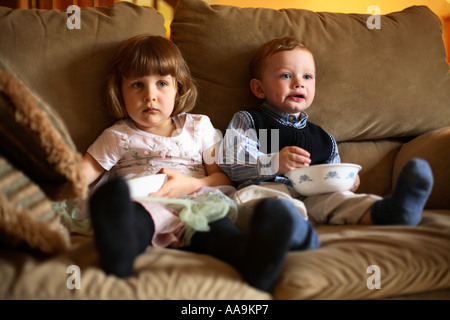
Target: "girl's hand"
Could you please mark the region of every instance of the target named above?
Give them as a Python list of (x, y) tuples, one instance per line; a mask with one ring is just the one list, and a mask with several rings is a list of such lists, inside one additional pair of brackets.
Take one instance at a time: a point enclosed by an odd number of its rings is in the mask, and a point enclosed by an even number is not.
[(284, 147), (278, 154), (279, 160), (279, 167), (278, 174), (284, 174), (289, 171), (299, 168), (308, 166), (311, 162), (310, 155), (307, 151), (299, 147), (295, 146)]
[(354, 183), (351, 189), (349, 190), (353, 192), (354, 192), (359, 188), (360, 182), (360, 178), (358, 174), (355, 179)]
[(191, 177), (186, 176), (176, 171), (170, 169), (164, 168), (157, 173), (166, 174), (167, 176), (167, 180), (160, 190), (151, 194), (149, 195), (158, 196), (172, 198), (177, 198), (194, 192), (199, 189), (199, 179)]

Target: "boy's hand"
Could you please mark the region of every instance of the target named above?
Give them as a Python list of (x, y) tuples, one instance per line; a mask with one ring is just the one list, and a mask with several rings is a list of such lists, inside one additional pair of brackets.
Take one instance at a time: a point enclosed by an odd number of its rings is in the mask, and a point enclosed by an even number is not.
[(284, 174), (287, 172), (297, 168), (306, 167), (311, 163), (310, 154), (305, 150), (299, 147), (295, 146), (289, 146), (283, 148), (279, 153), (279, 167), (278, 174)]

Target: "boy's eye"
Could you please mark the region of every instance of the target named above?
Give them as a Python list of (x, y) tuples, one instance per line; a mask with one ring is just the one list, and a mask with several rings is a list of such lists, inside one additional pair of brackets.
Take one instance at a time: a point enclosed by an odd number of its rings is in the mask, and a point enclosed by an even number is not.
[(304, 74), (304, 79), (308, 80), (313, 79), (313, 76), (309, 74), (305, 75)]
[(291, 78), (291, 75), (286, 73), (287, 74), (282, 74), (281, 77), (283, 79), (287, 79)]

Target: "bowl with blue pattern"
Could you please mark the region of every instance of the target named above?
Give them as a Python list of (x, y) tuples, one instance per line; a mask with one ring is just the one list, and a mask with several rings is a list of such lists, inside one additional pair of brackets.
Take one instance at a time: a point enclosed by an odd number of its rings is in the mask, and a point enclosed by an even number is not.
[(360, 165), (349, 163), (340, 163), (338, 164), (326, 164), (314, 165), (295, 169), (286, 173), (285, 176), (289, 178), (295, 190), (300, 194), (304, 196), (308, 196), (327, 193), (343, 191), (347, 191), (351, 189), (359, 172), (362, 168)]

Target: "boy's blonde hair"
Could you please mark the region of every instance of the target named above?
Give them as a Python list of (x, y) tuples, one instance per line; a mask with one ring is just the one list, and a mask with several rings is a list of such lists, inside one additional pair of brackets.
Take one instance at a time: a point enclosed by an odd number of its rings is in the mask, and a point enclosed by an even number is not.
[(197, 96), (197, 89), (191, 76), (187, 64), (177, 46), (169, 40), (163, 37), (144, 34), (132, 37), (125, 41), (119, 49), (113, 61), (108, 77), (106, 101), (106, 106), (111, 115), (119, 119), (128, 117), (121, 92), (122, 78), (127, 78), (131, 76), (135, 76), (142, 77), (150, 75), (171, 75), (177, 81), (177, 91), (174, 109), (171, 116), (175, 116), (183, 112), (187, 112), (193, 109)]
[(311, 50), (306, 46), (304, 42), (294, 37), (286, 36), (287, 37), (277, 38), (269, 41), (261, 45), (256, 51), (253, 56), (249, 66), (251, 78), (261, 79), (261, 77), (265, 62), (269, 57), (276, 53), (283, 51), (287, 51), (295, 49), (304, 49), (312, 54)]

